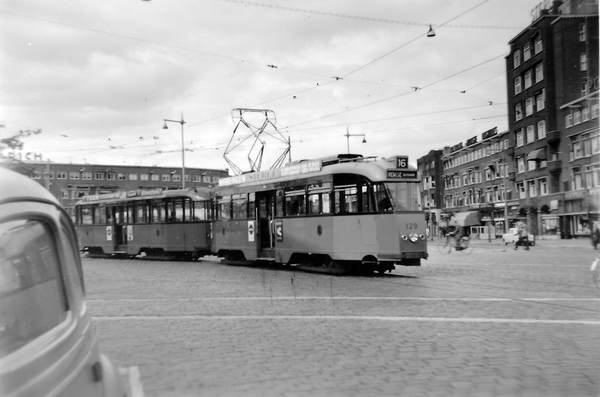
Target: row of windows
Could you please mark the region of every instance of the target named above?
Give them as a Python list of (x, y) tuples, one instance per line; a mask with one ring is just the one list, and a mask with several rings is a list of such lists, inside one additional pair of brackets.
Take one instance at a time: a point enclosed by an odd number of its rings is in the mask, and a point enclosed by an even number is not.
[(530, 197), (544, 196), (549, 194), (548, 181), (546, 177), (536, 179), (532, 179), (525, 181), (520, 182), (516, 184), (519, 199), (524, 199)]
[(445, 207), (447, 208), (488, 203), (502, 202), (509, 197), (505, 197), (506, 191), (503, 184), (499, 185), (488, 186), (485, 191), (481, 189), (470, 189), (461, 193), (449, 194), (444, 197)]
[(515, 77), (514, 82), (514, 95), (521, 93), (525, 89), (527, 89), (540, 82), (544, 79), (543, 64), (542, 62), (538, 62), (534, 68), (527, 69), (522, 76)]
[(466, 151), (462, 154), (446, 160), (444, 160), (443, 165), (444, 170), (452, 168), (486, 157), (496, 154), (503, 150), (507, 149), (509, 146), (509, 139), (505, 139), (501, 142), (497, 142), (480, 147), (477, 149), (469, 151)]
[[(388, 197), (385, 185), (380, 183), (372, 184), (363, 183), (343, 185), (336, 185), (333, 189), (329, 182), (316, 185), (300, 186), (277, 190), (274, 195), (274, 216), (291, 216), (360, 213), (386, 212), (392, 210), (391, 202)], [(217, 218), (224, 220), (231, 219), (248, 219), (254, 218), (255, 193), (224, 196), (218, 199), (217, 208)], [(267, 205), (261, 202), (259, 206), (259, 212), (262, 206)]]
[[(135, 174), (94, 172), (82, 172), (78, 171), (74, 172), (56, 171), (56, 179), (63, 180), (80, 180), (91, 181), (93, 175), (95, 180), (114, 180), (123, 181), (127, 180), (134, 181), (140, 180), (141, 181), (181, 182), (181, 175), (175, 174)], [(206, 183), (217, 183), (220, 178), (218, 176), (200, 175), (185, 175), (185, 181), (201, 182)], [(42, 179), (42, 175), (46, 179), (55, 179), (55, 171), (35, 170), (32, 179)]]
[(546, 138), (546, 128), (545, 121), (543, 120), (534, 125), (530, 125), (525, 128), (525, 132), (522, 128), (515, 132), (515, 138), (516, 146), (519, 147), (523, 146), (526, 144), (532, 143), (537, 140), (541, 140)]
[(112, 206), (105, 206), (91, 205), (78, 207), (76, 213), (76, 223), (80, 225), (112, 225), (114, 220), (114, 224), (139, 224), (156, 223), (179, 222), (195, 222), (209, 220), (210, 208), (210, 202), (206, 201), (198, 202), (192, 201), (188, 198), (178, 198), (165, 201), (160, 200), (140, 202), (135, 204)]
[(531, 116), (533, 113), (538, 112), (545, 109), (545, 91), (541, 90), (525, 100), (525, 114), (523, 114), (523, 103), (519, 102), (515, 104), (515, 121), (521, 120), (525, 117)]
[(589, 165), (582, 168), (582, 167), (573, 168), (570, 178), (571, 190), (589, 189), (591, 188), (600, 187), (600, 162), (595, 164)]
[(594, 154), (600, 153), (600, 136), (597, 131), (593, 136), (590, 132), (584, 133), (574, 136), (569, 139), (569, 160), (572, 160), (584, 157), (590, 156)]
[(500, 160), (492, 164), (486, 165), (484, 173), (481, 171), (471, 169), (463, 172), (462, 176), (456, 175), (451, 176), (445, 179), (445, 188), (448, 189), (459, 188), (463, 186), (467, 186), (477, 184), (483, 182), (482, 173), (485, 177), (485, 181), (489, 181), (508, 176), (508, 164), (502, 164)]
[(523, 173), (527, 171), (533, 171), (537, 169), (546, 168), (547, 166), (547, 160), (537, 161), (527, 161), (525, 156), (521, 156), (517, 158), (517, 173)]
[(570, 128), (583, 122), (586, 122), (592, 119), (598, 118), (600, 114), (600, 109), (598, 104), (596, 104), (591, 106), (591, 112), (589, 108), (585, 108), (581, 110), (577, 110), (566, 116), (565, 117), (565, 127)]
[(516, 68), (521, 65), (521, 63), (529, 60), (532, 56), (541, 52), (542, 50), (542, 40), (539, 34), (534, 37), (533, 43), (533, 49), (534, 53), (532, 55), (532, 44), (529, 42), (525, 43), (522, 49), (518, 47), (513, 53), (513, 68)]

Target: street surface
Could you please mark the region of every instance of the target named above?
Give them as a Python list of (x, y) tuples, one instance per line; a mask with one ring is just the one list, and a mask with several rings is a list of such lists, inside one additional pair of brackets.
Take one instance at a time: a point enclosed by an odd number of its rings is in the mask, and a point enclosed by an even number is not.
[(600, 291), (593, 282), (590, 265), (600, 251), (593, 251), (588, 241), (541, 241), (529, 251), (515, 251), (496, 242), (477, 241), (472, 255), (455, 252), (442, 254), (430, 246), (430, 258), (419, 268), (400, 268), (382, 277), (333, 276), (298, 272), (289, 269), (236, 267), (213, 262), (180, 262), (83, 259), (89, 310), (96, 320), (102, 350), (121, 368), (135, 396), (550, 396), (600, 396)]

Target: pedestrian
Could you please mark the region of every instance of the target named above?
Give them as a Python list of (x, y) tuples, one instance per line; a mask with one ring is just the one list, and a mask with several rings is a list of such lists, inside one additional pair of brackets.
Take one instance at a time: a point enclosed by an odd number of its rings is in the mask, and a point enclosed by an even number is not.
[(520, 221), (516, 224), (517, 230), (518, 239), (515, 243), (514, 251), (515, 250), (517, 250), (520, 245), (524, 246), (526, 250), (529, 250), (529, 246), (528, 231), (527, 226), (524, 222)]
[(594, 250), (596, 250), (598, 245), (600, 242), (600, 229), (596, 221), (593, 221), (593, 230), (591, 238), (592, 238), (592, 243)]

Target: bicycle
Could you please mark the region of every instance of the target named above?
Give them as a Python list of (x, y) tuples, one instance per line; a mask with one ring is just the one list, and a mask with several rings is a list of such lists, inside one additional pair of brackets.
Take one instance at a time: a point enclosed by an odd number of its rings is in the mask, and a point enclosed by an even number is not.
[(460, 242), (459, 240), (458, 246), (452, 236), (447, 236), (444, 240), (437, 245), (438, 251), (442, 253), (447, 254), (451, 253), (452, 249), (459, 251), (465, 254), (469, 254), (473, 252), (474, 248), (473, 244), (471, 242), (470, 238), (466, 236), (461, 237)]

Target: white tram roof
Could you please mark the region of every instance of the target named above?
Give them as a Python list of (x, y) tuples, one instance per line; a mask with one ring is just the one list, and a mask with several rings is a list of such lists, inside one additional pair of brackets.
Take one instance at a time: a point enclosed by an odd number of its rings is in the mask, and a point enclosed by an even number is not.
[(144, 200), (183, 197), (187, 197), (195, 201), (210, 200), (210, 189), (206, 188), (198, 187), (196, 188), (191, 188), (171, 190), (163, 190), (162, 188), (152, 189), (141, 189), (126, 191), (95, 195), (84, 196), (76, 205), (97, 204), (108, 204), (127, 203)]
[[(342, 155), (312, 160), (304, 160), (288, 163), (283, 167), (219, 179), (219, 187), (224, 188), (236, 186), (255, 186), (267, 183), (275, 183), (304, 178), (309, 178), (337, 174), (353, 174), (362, 176), (374, 182), (419, 182), (420, 178), (415, 167), (408, 166), (408, 156), (395, 156), (388, 158), (366, 157), (351, 154), (349, 155)], [(399, 167), (402, 163), (403, 167)]]

